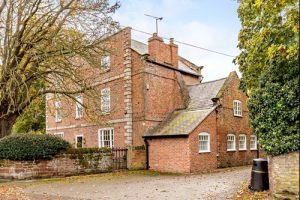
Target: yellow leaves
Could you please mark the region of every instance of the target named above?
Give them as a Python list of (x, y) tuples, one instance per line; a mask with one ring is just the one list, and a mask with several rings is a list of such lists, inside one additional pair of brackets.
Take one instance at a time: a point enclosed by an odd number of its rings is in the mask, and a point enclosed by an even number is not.
[(256, 0), (254, 4), (255, 9), (256, 8), (260, 8), (263, 3), (263, 0)]
[(286, 56), (286, 46), (282, 44), (278, 45), (272, 44), (269, 48), (268, 46), (267, 53), (267, 57), (268, 59), (272, 59), (275, 55), (279, 53), (283, 56)]

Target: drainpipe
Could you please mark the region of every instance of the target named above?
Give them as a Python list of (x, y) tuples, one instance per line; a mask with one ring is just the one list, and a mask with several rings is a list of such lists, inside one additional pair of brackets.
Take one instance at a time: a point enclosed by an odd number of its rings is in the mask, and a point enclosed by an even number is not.
[(257, 133), (256, 139), (257, 141), (256, 140), (257, 144), (257, 157), (258, 159), (260, 155), (259, 150), (260, 152), (259, 145), (259, 138)]
[(144, 139), (146, 150), (146, 169), (149, 170), (149, 144), (146, 137)]

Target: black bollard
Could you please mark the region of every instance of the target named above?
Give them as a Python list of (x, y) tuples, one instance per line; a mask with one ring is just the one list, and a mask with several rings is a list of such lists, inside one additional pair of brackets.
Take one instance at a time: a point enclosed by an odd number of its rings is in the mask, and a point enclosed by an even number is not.
[(257, 191), (262, 191), (267, 190), (269, 189), (269, 185), (268, 168), (268, 161), (265, 159), (257, 158), (259, 159), (253, 159), (253, 165), (251, 175), (251, 184), (249, 187), (250, 190)]

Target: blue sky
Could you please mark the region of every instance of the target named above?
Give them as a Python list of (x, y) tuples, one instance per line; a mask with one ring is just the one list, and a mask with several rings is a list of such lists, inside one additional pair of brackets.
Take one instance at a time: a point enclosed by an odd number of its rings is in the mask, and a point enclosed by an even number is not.
[[(117, 10), (113, 18), (118, 21), (124, 26), (129, 26), (133, 28), (152, 33), (155, 32), (155, 21), (143, 14), (148, 14), (164, 18), (159, 23), (159, 35), (168, 38), (172, 37), (176, 40), (192, 44), (217, 51), (223, 52), (234, 56), (238, 54), (239, 50), (237, 49), (238, 35), (240, 24), (237, 14), (238, 3), (234, 0), (119, 0), (121, 4), (121, 8)], [(232, 63), (233, 58), (220, 55), (208, 52), (195, 48), (190, 47), (179, 44), (179, 54), (196, 64), (205, 66), (202, 73), (205, 81), (226, 77), (232, 70), (238, 71), (238, 67)], [(133, 31), (133, 38), (145, 43), (150, 36), (144, 34)]]

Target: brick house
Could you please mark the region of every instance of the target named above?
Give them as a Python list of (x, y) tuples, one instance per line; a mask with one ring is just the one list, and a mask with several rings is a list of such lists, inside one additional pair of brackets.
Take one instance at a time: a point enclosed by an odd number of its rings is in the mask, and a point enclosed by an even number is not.
[[(95, 85), (101, 94), (99, 109), (103, 114), (100, 119), (101, 123), (88, 122), (84, 108), (75, 102), (66, 102), (62, 99), (58, 100), (55, 95), (47, 95), (46, 124), (46, 134), (54, 134), (62, 137), (77, 147), (131, 147), (144, 145), (146, 140), (150, 146), (148, 150), (150, 168), (165, 171), (181, 171), (185, 172), (200, 171), (195, 168), (198, 166), (204, 169), (213, 167), (245, 164), (255, 154), (248, 149), (241, 151), (226, 151), (226, 140), (228, 131), (237, 138), (243, 133), (249, 148), (250, 136), (246, 104), (246, 96), (238, 90), (238, 76), (234, 74), (223, 80), (216, 81), (216, 89), (219, 85), (224, 91), (219, 99), (215, 98), (203, 112), (201, 95), (206, 95), (205, 98), (210, 98), (217, 89), (211, 91), (208, 83), (200, 84), (202, 80), (201, 70), (203, 66), (198, 66), (183, 58), (178, 55), (178, 47), (171, 38), (168, 44), (164, 43), (163, 39), (155, 34), (149, 39), (147, 45), (132, 39), (130, 28), (125, 28), (110, 37), (111, 46), (108, 54), (99, 58), (101, 65), (101, 70), (96, 70), (87, 66), (85, 72), (96, 75)], [(154, 131), (163, 126), (173, 126), (171, 118), (176, 114), (185, 115), (192, 119), (197, 118), (198, 125), (192, 131), (185, 130), (185, 137), (179, 137), (180, 134), (171, 134), (165, 137), (164, 132)], [(186, 147), (182, 152), (178, 151), (178, 156), (184, 152), (188, 153), (187, 158), (191, 160), (177, 160), (189, 166), (184, 170), (163, 168), (153, 157), (165, 149), (165, 153), (159, 156), (167, 163), (172, 162), (166, 157), (175, 155), (168, 154), (179, 148), (181, 148)], [(210, 152), (204, 154), (197, 152), (198, 136), (195, 129), (208, 132), (210, 140)], [(146, 154), (130, 155), (128, 161), (129, 167), (140, 166), (137, 162), (144, 164)], [(237, 100), (234, 105), (242, 112), (242, 116), (233, 116), (232, 99)], [(88, 102), (83, 93), (74, 97), (80, 102)], [(202, 167), (199, 160), (204, 158), (210, 161), (207, 167)], [(163, 143), (172, 141), (176, 143), (175, 149)], [(160, 144), (161, 148), (153, 148)], [(64, 110), (70, 110), (66, 115)], [(199, 156), (194, 155), (194, 149)], [(199, 120), (201, 115), (204, 120)], [(209, 128), (204, 131), (204, 127)], [(234, 142), (238, 142), (238, 138)]]
[(217, 80), (188, 86), (188, 90), (190, 99), (188, 106), (184, 109), (178, 109), (169, 114), (164, 121), (154, 128), (148, 131), (144, 136), (147, 142), (149, 154), (148, 161), (149, 169), (168, 172), (182, 172), (186, 173), (212, 170), (221, 167), (236, 166), (250, 164), (252, 160), (257, 155), (257, 147), (256, 136), (251, 134), (248, 122), (248, 111), (246, 106), (247, 96), (238, 89), (239, 85), (239, 78), (235, 72), (231, 72), (227, 78)]

